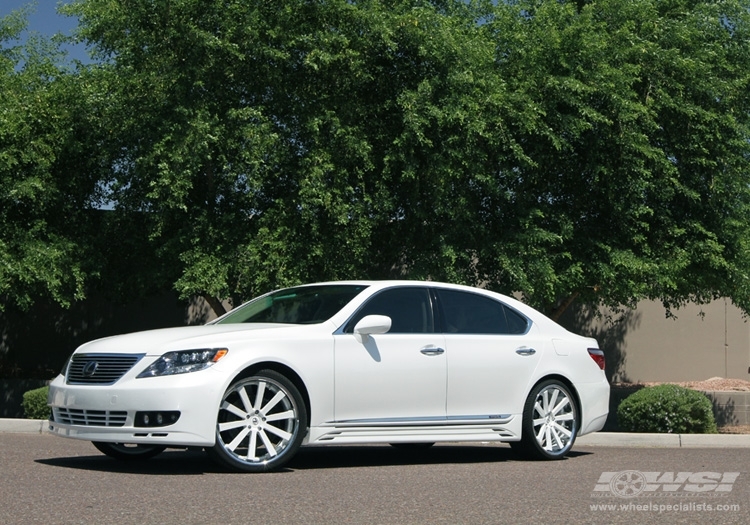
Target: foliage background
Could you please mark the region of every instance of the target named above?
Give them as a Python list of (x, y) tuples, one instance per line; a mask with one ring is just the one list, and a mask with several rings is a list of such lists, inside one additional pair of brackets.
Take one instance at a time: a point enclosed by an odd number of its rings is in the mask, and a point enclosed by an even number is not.
[(704, 393), (671, 384), (664, 384), (644, 388), (632, 394), (620, 403), (617, 409), (617, 417), (621, 429), (626, 432), (661, 433), (718, 433), (711, 401)]
[(308, 281), (368, 278), (426, 278), (477, 285), (516, 294), (557, 319), (573, 302), (620, 309), (643, 299), (661, 299), (668, 313), (685, 304), (725, 297), (749, 312), (748, 266), (750, 13), (747, 0), (460, 1), (456, 0), (281, 0), (272, 3), (241, 0), (77, 0), (60, 9), (79, 18), (78, 39), (89, 47), (93, 60), (86, 64), (67, 62), (57, 40), (32, 39), (22, 46), (15, 41), (25, 22), (22, 11), (0, 21), (0, 309), (21, 312), (49, 299), (67, 309), (91, 294), (119, 301), (177, 291), (182, 298), (203, 297), (215, 311), (273, 288)]

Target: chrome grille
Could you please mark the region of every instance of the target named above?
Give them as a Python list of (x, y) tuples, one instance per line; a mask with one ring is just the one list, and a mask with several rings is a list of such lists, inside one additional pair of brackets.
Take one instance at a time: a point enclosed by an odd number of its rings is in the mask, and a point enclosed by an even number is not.
[(54, 408), (54, 421), (58, 423), (65, 424), (88, 426), (121, 427), (124, 426), (127, 415), (127, 411), (109, 411)]
[(142, 358), (144, 354), (74, 354), (68, 368), (67, 379), (67, 384), (86, 384), (109, 385), (114, 383), (126, 373)]

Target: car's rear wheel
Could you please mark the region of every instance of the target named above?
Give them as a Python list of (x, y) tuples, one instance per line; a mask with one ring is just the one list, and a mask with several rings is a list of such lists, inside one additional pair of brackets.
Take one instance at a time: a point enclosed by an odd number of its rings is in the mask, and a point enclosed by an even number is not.
[(159, 454), (167, 448), (163, 446), (136, 444), (98, 442), (91, 442), (99, 451), (108, 456), (120, 460), (144, 460), (149, 459)]
[(553, 379), (541, 382), (530, 393), (524, 406), (522, 428), (522, 441), (511, 443), (512, 448), (528, 458), (550, 460), (561, 459), (569, 452), (573, 445), (578, 432), (579, 422), (579, 416), (576, 402), (569, 389), (565, 384), (558, 380)]
[(297, 451), (305, 435), (307, 420), (306, 407), (297, 387), (286, 377), (272, 370), (263, 370), (250, 377), (244, 378), (231, 385), (224, 394), (218, 413), (215, 446), (206, 450), (218, 462), (233, 470), (247, 472), (261, 472), (279, 468), (287, 462)]

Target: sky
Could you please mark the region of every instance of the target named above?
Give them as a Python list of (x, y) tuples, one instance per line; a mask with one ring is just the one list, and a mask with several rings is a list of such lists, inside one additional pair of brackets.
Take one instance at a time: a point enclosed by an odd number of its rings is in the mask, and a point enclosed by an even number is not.
[[(74, 18), (68, 17), (57, 14), (56, 9), (59, 3), (67, 3), (57, 0), (0, 0), (0, 17), (4, 16), (24, 6), (36, 4), (34, 8), (35, 12), (28, 18), (29, 23), (28, 30), (39, 33), (46, 36), (51, 36), (59, 32), (65, 34), (69, 35), (76, 26), (78, 21)], [(66, 46), (71, 58), (87, 61), (87, 54), (83, 46)], [(25, 36), (26, 35), (22, 35), (22, 40)]]

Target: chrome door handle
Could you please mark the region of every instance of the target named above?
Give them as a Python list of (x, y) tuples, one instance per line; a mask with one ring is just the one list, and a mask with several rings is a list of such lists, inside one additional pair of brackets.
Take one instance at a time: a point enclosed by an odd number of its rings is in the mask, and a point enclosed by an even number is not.
[(444, 353), (444, 349), (438, 347), (432, 346), (428, 346), (421, 349), (420, 352), (425, 355), (431, 356), (440, 355)]
[(522, 347), (517, 349), (516, 348), (516, 353), (523, 356), (528, 356), (536, 354), (536, 350), (532, 348)]

